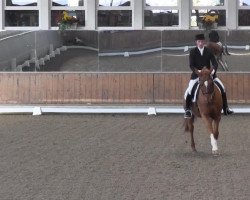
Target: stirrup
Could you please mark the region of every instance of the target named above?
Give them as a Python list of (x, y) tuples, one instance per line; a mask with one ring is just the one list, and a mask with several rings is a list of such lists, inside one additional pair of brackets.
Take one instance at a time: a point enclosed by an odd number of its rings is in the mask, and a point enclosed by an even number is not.
[(225, 110), (224, 114), (227, 115), (233, 114), (234, 112), (235, 111), (231, 110), (228, 106)]
[(184, 118), (191, 118), (192, 117), (192, 113), (190, 109), (186, 109), (184, 114)]

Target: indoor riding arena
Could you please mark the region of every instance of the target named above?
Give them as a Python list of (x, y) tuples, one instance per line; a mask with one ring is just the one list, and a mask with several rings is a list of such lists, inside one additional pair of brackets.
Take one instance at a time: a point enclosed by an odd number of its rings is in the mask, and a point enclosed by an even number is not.
[[(116, 0), (0, 0), (0, 175), (0, 199), (7, 200), (171, 200), (250, 200), (250, 138), (250, 113), (250, 0)], [(209, 47), (209, 35), (212, 31), (218, 33), (219, 42), (214, 42), (220, 49), (220, 56), (214, 55), (218, 64), (217, 75), (225, 86), (228, 103), (234, 114), (227, 116), (223, 114), (219, 125), (218, 152), (214, 155), (214, 142), (204, 122), (201, 118), (194, 119), (194, 139), (197, 152), (193, 151), (190, 133), (185, 131), (184, 110), (184, 95), (189, 83), (191, 72), (189, 65), (190, 52), (196, 46), (195, 35), (204, 33), (206, 46)]]

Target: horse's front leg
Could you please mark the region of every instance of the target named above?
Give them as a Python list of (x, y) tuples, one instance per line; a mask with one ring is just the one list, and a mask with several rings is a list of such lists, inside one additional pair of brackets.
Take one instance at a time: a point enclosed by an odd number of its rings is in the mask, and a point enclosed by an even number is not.
[(213, 128), (214, 137), (217, 141), (218, 140), (219, 134), (219, 125), (221, 118), (221, 117), (216, 118), (218, 119), (214, 119), (214, 130)]
[(212, 148), (212, 152), (214, 155), (218, 155), (218, 145), (216, 137), (215, 139), (215, 134), (211, 133), (210, 136)]
[(212, 148), (212, 152), (214, 155), (218, 155), (218, 144), (217, 140), (218, 142), (219, 132), (219, 125), (221, 117), (220, 119), (220, 117), (214, 120), (214, 129), (213, 134), (210, 135)]
[(202, 116), (203, 121), (204, 121), (207, 128), (210, 134), (210, 138), (212, 147), (212, 153), (216, 155), (218, 154), (218, 148), (217, 139), (214, 137), (216, 137), (215, 135), (217, 134), (214, 134), (213, 126), (212, 122), (213, 122), (212, 118), (204, 116)]

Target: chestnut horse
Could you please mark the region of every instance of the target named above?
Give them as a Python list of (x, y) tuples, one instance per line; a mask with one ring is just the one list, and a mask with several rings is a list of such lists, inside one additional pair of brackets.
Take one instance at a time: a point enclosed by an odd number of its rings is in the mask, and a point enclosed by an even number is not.
[(216, 155), (218, 154), (218, 147), (217, 142), (219, 134), (219, 125), (221, 118), (222, 104), (223, 106), (221, 94), (220, 90), (214, 82), (211, 73), (213, 68), (209, 69), (205, 67), (201, 70), (197, 70), (196, 72), (199, 78), (199, 83), (197, 95), (197, 100), (192, 105), (192, 114), (193, 112), (192, 118), (186, 118), (184, 122), (185, 127), (185, 131), (189, 131), (191, 135), (191, 147), (193, 151), (196, 151), (193, 133), (194, 131), (194, 117), (201, 117), (206, 126), (207, 129), (210, 135), (211, 142), (212, 148), (212, 153)]
[(226, 61), (223, 59), (223, 55), (230, 55), (226, 47), (225, 52), (223, 46), (221, 43), (212, 42), (208, 42), (206, 46), (211, 50), (215, 57), (218, 64), (222, 67), (224, 71), (229, 71)]

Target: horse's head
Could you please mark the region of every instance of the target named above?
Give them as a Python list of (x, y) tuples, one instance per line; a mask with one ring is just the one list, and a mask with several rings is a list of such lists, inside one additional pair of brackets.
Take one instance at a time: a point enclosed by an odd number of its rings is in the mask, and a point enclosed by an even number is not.
[(200, 89), (202, 93), (202, 94), (206, 96), (208, 101), (212, 100), (213, 95), (214, 91), (214, 84), (213, 80), (212, 75), (213, 68), (211, 67), (209, 70), (207, 67), (203, 67), (202, 70), (196, 70), (196, 74), (198, 75), (199, 79)]

